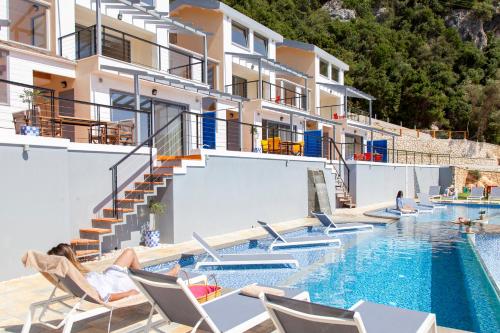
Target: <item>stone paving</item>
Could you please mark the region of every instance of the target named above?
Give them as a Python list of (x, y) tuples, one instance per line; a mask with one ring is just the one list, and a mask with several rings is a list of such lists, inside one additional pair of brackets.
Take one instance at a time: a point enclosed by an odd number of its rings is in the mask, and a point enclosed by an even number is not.
[[(21, 332), (22, 326), (30, 304), (34, 302), (47, 299), (52, 289), (51, 285), (39, 274), (34, 274), (22, 278), (0, 282), (0, 332)], [(182, 253), (198, 253), (202, 251), (193, 240), (173, 245), (165, 245), (152, 249), (141, 247), (134, 248), (137, 252), (142, 265), (149, 265), (161, 262), (178, 259)], [(111, 330), (118, 332), (125, 332), (144, 324), (150, 310), (149, 304), (142, 304), (132, 307), (115, 310), (112, 317)], [(210, 244), (216, 247), (225, 247), (240, 243), (250, 239), (258, 239), (266, 236), (265, 232), (258, 228), (253, 228), (218, 236), (206, 238)], [(387, 204), (381, 204), (368, 207), (351, 209), (337, 209), (336, 214), (336, 221), (351, 222), (374, 222), (373, 218), (362, 215), (363, 211), (382, 207)], [(99, 317), (80, 322), (73, 327), (73, 332), (107, 332), (108, 327), (109, 313)], [(289, 231), (306, 226), (317, 225), (317, 220), (310, 218), (305, 218), (273, 225), (279, 231)], [(105, 256), (100, 260), (86, 263), (89, 269), (98, 271), (110, 266), (119, 252)], [(269, 320), (249, 331), (253, 333), (269, 333), (275, 331), (273, 323)], [(172, 324), (161, 327), (163, 331), (171, 333), (189, 332), (190, 328), (180, 325)], [(56, 332), (38, 324), (34, 324), (30, 332)], [(462, 331), (439, 328), (439, 333), (458, 333)], [(376, 223), (393, 223), (393, 220), (378, 219)], [(57, 316), (47, 317), (51, 320), (57, 320)], [(158, 314), (154, 318), (159, 319)]]

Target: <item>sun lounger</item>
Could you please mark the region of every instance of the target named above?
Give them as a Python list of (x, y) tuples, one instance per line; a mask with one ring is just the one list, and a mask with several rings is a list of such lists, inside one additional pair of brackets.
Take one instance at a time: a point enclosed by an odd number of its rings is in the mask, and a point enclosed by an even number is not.
[[(34, 269), (41, 273), (50, 283), (54, 285), (54, 288), (47, 300), (36, 302), (30, 305), (29, 312), (22, 329), (22, 333), (29, 333), (32, 323), (36, 320), (41, 324), (52, 329), (58, 329), (64, 326), (63, 333), (67, 333), (71, 332), (73, 324), (79, 321), (110, 313), (110, 322), (113, 309), (128, 307), (144, 303), (147, 304), (147, 300), (142, 294), (133, 296), (116, 301), (106, 303), (101, 300), (98, 293), (87, 281), (80, 271), (64, 257), (60, 256), (49, 255), (34, 251), (29, 251), (23, 256), (22, 261), (25, 267)], [(47, 312), (57, 313), (64, 317), (59, 323), (43, 320)], [(206, 281), (206, 276), (192, 273), (189, 276), (191, 283), (201, 282)], [(81, 308), (84, 302), (100, 305), (84, 312)], [(57, 304), (65, 306), (68, 311), (62, 311), (53, 309), (50, 307)], [(55, 294), (58, 289), (66, 293), (65, 295), (56, 297)], [(41, 312), (36, 319), (35, 314), (38, 308), (42, 308)], [(69, 304), (65, 302), (76, 299), (76, 302)]]
[(436, 198), (440, 198), (441, 196), (441, 192), (440, 194), (441, 187), (439, 186), (431, 186), (429, 187), (429, 191), (428, 193), (430, 198), (432, 199)]
[(417, 204), (414, 199), (410, 198), (404, 198), (402, 199), (403, 203), (403, 207), (409, 207), (413, 210), (418, 212), (419, 214), (422, 213), (432, 213), (433, 211), (433, 207), (421, 205)]
[(482, 187), (473, 187), (470, 194), (467, 198), (467, 200), (477, 200), (481, 201), (484, 197), (484, 188)]
[(316, 236), (294, 237), (286, 238), (274, 230), (271, 226), (264, 222), (258, 221), (262, 228), (267, 231), (274, 240), (270, 246), (271, 250), (275, 248), (305, 247), (308, 246), (324, 246), (333, 244), (337, 244), (340, 246), (341, 243), (339, 239), (333, 238), (323, 235)]
[(393, 214), (403, 217), (418, 216), (418, 211), (414, 210), (415, 211), (401, 211), (397, 209), (393, 208), (387, 208), (386, 211)]
[(321, 212), (312, 212), (313, 215), (322, 223), (325, 228), (324, 232), (327, 234), (331, 232), (355, 231), (369, 231), (373, 230), (373, 225), (369, 224), (357, 223), (349, 223), (335, 224), (331, 218), (327, 215)]
[(435, 314), (410, 310), (363, 301), (358, 302), (348, 310), (336, 308), (294, 299), (261, 293), (260, 298), (267, 309), (274, 324), (280, 333), (323, 332), (368, 333), (378, 332), (391, 333), (437, 333), (437, 327)]
[(271, 254), (267, 253), (259, 254), (231, 254), (219, 255), (216, 250), (209, 245), (197, 234), (193, 232), (193, 237), (213, 260), (211, 261), (200, 261), (195, 264), (195, 269), (199, 269), (201, 267), (210, 266), (214, 267), (235, 266), (263, 265), (267, 266), (282, 265), (289, 265), (299, 267), (299, 263), (292, 255), (286, 254)]
[(426, 207), (430, 207), (434, 209), (446, 209), (446, 206), (444, 205), (431, 202), (430, 199), (429, 195), (425, 193), (418, 193), (417, 195), (419, 199), (419, 205), (422, 206)]
[[(170, 276), (138, 270), (131, 269), (129, 275), (134, 281), (152, 305), (152, 307), (145, 332), (166, 322), (173, 322), (194, 328), (191, 332), (201, 331), (218, 333), (223, 332), (237, 333), (246, 331), (268, 319), (269, 315), (259, 298), (251, 297), (240, 294), (240, 290), (235, 290), (204, 303), (200, 304), (190, 291), (188, 285), (180, 279)], [(283, 288), (284, 293), (288, 298), (309, 299), (308, 293), (297, 289)], [(152, 324), (152, 317), (156, 310), (165, 320)]]
[(500, 201), (500, 187), (493, 187), (492, 186), (491, 191), (488, 197), (488, 202), (496, 201)]

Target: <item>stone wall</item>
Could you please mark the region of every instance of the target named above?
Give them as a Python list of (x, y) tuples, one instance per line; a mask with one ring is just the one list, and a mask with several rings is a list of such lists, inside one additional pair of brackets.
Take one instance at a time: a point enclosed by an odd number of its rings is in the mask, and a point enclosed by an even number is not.
[(496, 168), (492, 169), (483, 167), (477, 168), (459, 167), (455, 166), (451, 167), (452, 173), (452, 182), (457, 190), (461, 193), (464, 186), (483, 186), (483, 187), (488, 185), (493, 186), (500, 186), (500, 171)]

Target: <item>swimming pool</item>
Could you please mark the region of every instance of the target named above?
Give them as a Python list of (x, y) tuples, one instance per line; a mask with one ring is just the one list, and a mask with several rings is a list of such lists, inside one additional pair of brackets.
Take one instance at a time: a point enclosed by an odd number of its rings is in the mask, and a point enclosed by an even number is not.
[[(350, 307), (360, 299), (411, 309), (436, 313), (438, 325), (482, 333), (500, 332), (500, 300), (482, 268), (466, 236), (460, 233), (457, 226), (443, 221), (449, 221), (457, 216), (464, 216), (468, 208), (470, 215), (481, 207), (468, 207), (450, 204), (447, 209), (439, 210), (432, 214), (402, 220), (387, 226), (376, 226), (374, 232), (353, 233), (338, 235), (343, 244), (341, 248), (334, 247), (285, 250), (280, 251), (292, 253), (302, 266), (298, 269), (286, 268), (261, 268), (202, 270), (207, 274), (215, 274), (219, 284), (228, 287), (239, 287), (255, 282), (269, 285), (298, 287), (309, 291), (312, 301), (337, 307)], [(265, 252), (271, 240), (252, 242), (220, 250), (224, 253)], [(180, 260), (184, 270), (193, 270), (194, 261), (201, 258), (187, 257)], [(169, 269), (173, 262), (150, 267), (154, 272)], [(319, 229), (297, 231), (289, 234), (299, 236), (308, 233), (321, 233)], [(490, 208), (490, 214), (500, 213), (500, 208)]]

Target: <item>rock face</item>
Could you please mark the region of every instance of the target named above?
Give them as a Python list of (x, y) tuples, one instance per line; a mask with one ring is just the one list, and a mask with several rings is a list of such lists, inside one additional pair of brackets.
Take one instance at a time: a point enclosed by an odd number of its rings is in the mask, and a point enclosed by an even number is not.
[(477, 18), (472, 11), (462, 9), (453, 10), (451, 15), (447, 17), (446, 21), (446, 25), (454, 27), (457, 29), (463, 40), (468, 40), (474, 43), (479, 49), (483, 49), (488, 43), (487, 36), (484, 30), (484, 25), (482, 20)]
[(356, 13), (354, 10), (350, 9), (343, 8), (343, 4), (342, 0), (332, 0), (325, 3), (322, 8), (328, 11), (331, 17), (343, 21), (348, 21), (352, 20), (356, 18)]

